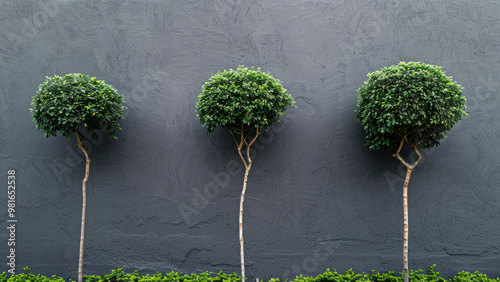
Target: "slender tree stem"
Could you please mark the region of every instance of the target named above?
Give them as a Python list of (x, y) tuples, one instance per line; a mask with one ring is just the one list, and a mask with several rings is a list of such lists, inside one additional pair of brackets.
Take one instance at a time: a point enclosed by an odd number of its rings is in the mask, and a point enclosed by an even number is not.
[[(408, 252), (408, 233), (409, 227), (408, 204), (408, 189), (410, 177), (413, 170), (421, 159), (421, 155), (417, 148), (417, 145), (413, 145), (408, 141), (407, 137), (411, 132), (403, 136), (402, 137), (397, 152), (393, 156), (399, 159), (401, 163), (407, 167), (407, 171), (406, 176), (403, 187), (403, 197), (404, 219), (404, 233), (403, 256), (403, 265), (405, 274), (404, 279), (405, 282), (409, 282)], [(403, 145), (406, 141), (409, 144), (417, 155), (416, 161), (412, 164), (407, 163), (403, 158), (399, 155)]]
[(403, 195), (404, 217), (404, 235), (403, 254), (403, 258), (404, 270), (405, 274), (404, 281), (407, 282), (409, 281), (409, 277), (408, 256), (408, 232), (409, 228), (408, 213), (408, 186), (410, 178), (412, 172), (412, 168), (407, 168), (406, 178), (405, 178), (403, 190)]
[[(243, 227), (243, 211), (244, 199), (246, 191), (248, 177), (252, 162), (250, 155), (250, 149), (251, 145), (255, 142), (259, 135), (259, 131), (260, 130), (256, 129), (256, 133), (254, 138), (249, 142), (246, 140), (249, 135), (245, 136), (243, 130), (239, 133), (241, 137), (240, 139), (240, 143), (237, 142), (238, 148), (238, 152), (246, 168), (245, 173), (244, 179), (243, 186), (240, 199), (239, 224), (239, 230), (240, 252), (241, 272), (241, 276), (242, 282), (246, 281), (245, 280), (245, 269), (244, 250)], [(247, 162), (241, 153), (242, 147), (245, 142), (246, 146), (246, 154)]]
[(75, 130), (77, 138), (77, 145), (81, 150), (84, 154), (86, 158), (86, 169), (85, 176), (82, 183), (82, 196), (83, 200), (82, 203), (82, 208), (81, 231), (80, 242), (79, 259), (78, 278), (78, 282), (82, 282), (83, 278), (83, 256), (84, 236), (85, 222), (86, 200), (86, 184), (89, 177), (89, 173), (90, 159), (84, 146), (82, 140), (80, 140), (79, 133)]
[(246, 167), (244, 180), (243, 187), (241, 194), (240, 202), (239, 221), (239, 231), (240, 251), (240, 255), (241, 273), (241, 277), (242, 281), (245, 281), (245, 267), (244, 252), (244, 248), (243, 227), (243, 210), (244, 198), (246, 190), (248, 176), (250, 168), (251, 165), (250, 165)]

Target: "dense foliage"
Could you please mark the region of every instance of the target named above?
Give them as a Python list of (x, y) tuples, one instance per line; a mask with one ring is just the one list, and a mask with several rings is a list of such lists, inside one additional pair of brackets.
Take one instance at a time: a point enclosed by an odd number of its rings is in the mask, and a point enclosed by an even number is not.
[(294, 100), (287, 92), (280, 83), (280, 80), (276, 79), (268, 72), (263, 72), (258, 69), (250, 68), (250, 69), (240, 66), (235, 70), (223, 71), (213, 75), (209, 81), (205, 83), (196, 106), (197, 117), (199, 118), (203, 126), (207, 128), (209, 133), (213, 132), (216, 126), (220, 126), (227, 129), (232, 133), (236, 133), (240, 131), (242, 126), (246, 128), (256, 128), (260, 131), (267, 130), (275, 121), (279, 121), (279, 116), (284, 116), (286, 108), (294, 105)]
[[(196, 282), (200, 281), (215, 282), (220, 282), (241, 281), (240, 276), (234, 273), (230, 274), (207, 272), (189, 275), (177, 272), (171, 272), (164, 275), (160, 273), (152, 275), (140, 275), (138, 271), (131, 273), (125, 273), (121, 268), (117, 270), (112, 270), (111, 274), (101, 275), (94, 275), (88, 276), (84, 275), (84, 282), (167, 282), (171, 281), (180, 282)], [(342, 274), (335, 271), (326, 270), (328, 271), (315, 277), (305, 277), (301, 275), (290, 281), (302, 282), (341, 281), (363, 281), (367, 282), (374, 281), (389, 281), (396, 282), (403, 281), (402, 275), (397, 275), (392, 271), (385, 273), (377, 273), (373, 272), (368, 274), (362, 273), (356, 273), (351, 269)], [(489, 281), (500, 281), (500, 278), (492, 279), (488, 279), (486, 275), (478, 272), (471, 273), (463, 271), (449, 279), (445, 279), (439, 275), (439, 272), (434, 271), (435, 265), (428, 268), (428, 274), (424, 274), (422, 270), (410, 271), (410, 277), (411, 281), (443, 281), (456, 282), (465, 281), (469, 282), (478, 281), (484, 282)], [(39, 274), (37, 275), (30, 273), (30, 269), (26, 266), (25, 273), (9, 276), (6, 273), (0, 274), (0, 282), (70, 282), (74, 280), (54, 276), (48, 277)], [(269, 282), (277, 282), (282, 281), (279, 279), (270, 279)], [(259, 280), (263, 282), (266, 280)]]
[(44, 130), (44, 137), (55, 136), (59, 130), (63, 136), (70, 139), (78, 128), (83, 125), (87, 132), (94, 133), (99, 130), (104, 130), (105, 135), (117, 139), (114, 134), (117, 129), (121, 129), (116, 120), (123, 119), (123, 114), (126, 107), (122, 106), (123, 98), (112, 86), (105, 84), (104, 81), (82, 74), (68, 74), (63, 77), (57, 76), (51, 77), (47, 77), (44, 83), (40, 85), (37, 95), (33, 97), (31, 113), (38, 129)]
[(428, 148), (439, 145), (440, 141), (445, 135), (445, 131), (449, 131), (455, 123), (465, 115), (465, 103), (466, 99), (462, 97), (461, 86), (452, 81), (452, 77), (447, 77), (441, 67), (413, 62), (408, 63), (402, 62), (397, 65), (386, 67), (372, 73), (368, 74), (369, 78), (359, 90), (359, 98), (356, 113), (357, 118), (363, 125), (366, 132), (367, 145), (371, 150), (388, 149), (396, 149), (400, 142), (401, 138), (407, 134), (409, 143), (416, 144), (416, 148)]

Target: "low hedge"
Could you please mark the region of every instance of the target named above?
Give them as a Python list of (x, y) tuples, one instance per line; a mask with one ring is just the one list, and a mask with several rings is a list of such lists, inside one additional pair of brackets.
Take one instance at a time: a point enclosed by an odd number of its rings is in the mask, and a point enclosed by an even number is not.
[[(165, 282), (169, 281), (184, 282), (204, 281), (211, 282), (228, 282), (233, 281), (238, 282), (242, 280), (239, 275), (234, 273), (230, 274), (207, 272), (187, 275), (180, 272), (171, 272), (164, 275), (160, 273), (152, 275), (140, 275), (137, 270), (132, 273), (125, 273), (122, 268), (113, 271), (109, 274), (83, 276), (83, 282)], [(396, 275), (394, 271), (383, 273), (375, 273), (372, 269), (372, 273), (367, 274), (363, 273), (356, 273), (351, 269), (342, 274), (334, 270), (333, 272), (327, 269), (327, 271), (315, 277), (305, 277), (301, 275), (292, 280), (287, 279), (283, 281), (306, 282), (337, 281), (364, 281), (368, 282), (383, 281), (390, 281), (392, 282), (403, 281), (403, 274)], [(412, 271), (411, 269), (409, 275), (411, 281), (448, 281), (452, 282), (467, 281), (500, 281), (500, 278), (490, 279), (484, 274), (477, 272), (472, 273), (463, 271), (457, 274), (452, 279), (445, 279), (439, 276), (439, 272), (434, 271), (435, 264), (428, 269), (428, 273), (424, 275), (423, 270)], [(24, 267), (24, 273), (8, 276), (5, 272), (0, 275), (0, 282), (74, 282), (74, 280), (54, 276), (50, 277), (32, 274), (29, 267)], [(278, 282), (282, 280), (273, 278), (267, 282)], [(246, 280), (252, 281), (250, 278)]]

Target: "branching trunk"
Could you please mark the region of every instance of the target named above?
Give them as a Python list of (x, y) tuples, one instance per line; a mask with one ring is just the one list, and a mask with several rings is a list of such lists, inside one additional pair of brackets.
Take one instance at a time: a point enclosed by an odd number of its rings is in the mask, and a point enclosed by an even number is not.
[[(419, 162), (421, 158), (421, 155), (418, 150), (417, 146), (410, 143), (407, 138), (408, 134), (406, 134), (401, 140), (397, 152), (393, 156), (399, 159), (401, 163), (407, 167), (407, 171), (406, 176), (403, 187), (403, 196), (404, 218), (404, 233), (403, 256), (403, 265), (405, 274), (404, 279), (405, 282), (409, 282), (409, 277), (408, 254), (408, 232), (409, 228), (408, 211), (408, 187), (411, 174), (413, 170)], [(399, 155), (402, 148), (404, 142), (411, 146), (414, 151), (417, 155), (417, 160), (413, 164), (409, 164)]]
[[(255, 142), (259, 135), (259, 131), (257, 128), (255, 135), (249, 143), (247, 140), (251, 132), (245, 136), (245, 131), (242, 126), (242, 130), (236, 134), (239, 135), (239, 141), (233, 136), (238, 147), (238, 152), (242, 161), (245, 166), (245, 173), (242, 191), (240, 200), (239, 221), (239, 230), (240, 252), (241, 274), (241, 278), (243, 282), (245, 281), (245, 269), (244, 250), (243, 227), (243, 210), (244, 198), (246, 190), (249, 172), (252, 164), (252, 161), (250, 155), (250, 149), (251, 145)], [(241, 152), (243, 145), (246, 145), (246, 161)]]
[(82, 210), (81, 229), (80, 242), (79, 259), (78, 278), (78, 282), (82, 282), (83, 278), (83, 257), (84, 235), (85, 222), (86, 208), (86, 184), (89, 177), (89, 173), (90, 159), (85, 148), (83, 144), (83, 140), (80, 139), (78, 131), (76, 132), (77, 140), (77, 146), (81, 149), (84, 154), (86, 158), (86, 169), (85, 176), (82, 183), (82, 196), (83, 200), (82, 205)]

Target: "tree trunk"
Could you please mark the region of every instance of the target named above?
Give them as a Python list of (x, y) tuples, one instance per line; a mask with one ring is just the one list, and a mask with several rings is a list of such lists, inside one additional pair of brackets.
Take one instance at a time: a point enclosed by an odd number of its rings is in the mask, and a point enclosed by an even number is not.
[(84, 154), (86, 158), (86, 169), (85, 176), (82, 183), (82, 196), (83, 200), (82, 205), (82, 210), (81, 229), (80, 242), (79, 259), (78, 278), (78, 282), (82, 282), (83, 278), (83, 257), (84, 235), (85, 222), (86, 204), (86, 185), (89, 175), (90, 158), (89, 157), (86, 150), (83, 145), (79, 138), (77, 133), (78, 142), (77, 144)]
[(244, 198), (246, 190), (247, 184), (248, 175), (250, 170), (251, 165), (251, 161), (249, 161), (249, 165), (246, 168), (243, 185), (243, 189), (242, 189), (240, 202), (239, 221), (239, 233), (240, 249), (241, 271), (241, 275), (242, 281), (245, 281), (245, 268), (244, 253), (244, 249), (243, 228), (243, 210)]
[[(403, 187), (403, 196), (404, 218), (404, 235), (403, 256), (404, 278), (404, 282), (409, 282), (408, 252), (408, 231), (409, 227), (408, 218), (408, 187), (410, 178), (412, 171), (417, 165), (421, 159), (421, 155), (417, 148), (421, 141), (420, 140), (417, 144), (413, 144), (408, 141), (407, 136), (415, 131), (408, 133), (401, 138), (400, 144), (397, 151), (393, 156), (399, 159), (401, 163), (407, 167), (407, 171), (406, 176)], [(402, 147), (405, 141), (413, 150), (416, 153), (417, 157), (416, 161), (411, 165), (408, 163), (399, 155)]]
[[(243, 210), (244, 198), (246, 190), (248, 177), (249, 173), (252, 163), (250, 156), (250, 149), (251, 145), (255, 142), (259, 135), (259, 131), (256, 127), (256, 132), (254, 138), (249, 142), (247, 141), (248, 135), (245, 136), (245, 130), (243, 130), (243, 123), (242, 128), (240, 132), (238, 133), (240, 141), (238, 142), (233, 134), (233, 137), (236, 143), (238, 148), (238, 152), (241, 159), (245, 166), (245, 173), (242, 191), (240, 200), (239, 223), (239, 230), (240, 252), (241, 276), (242, 282), (246, 281), (245, 280), (245, 269), (244, 250), (243, 227)], [(246, 144), (246, 161), (241, 152), (244, 144)]]
[(405, 273), (404, 280), (405, 282), (409, 282), (409, 278), (408, 255), (408, 231), (409, 227), (408, 214), (408, 186), (413, 167), (411, 166), (407, 168), (407, 170), (406, 177), (404, 182), (403, 191), (403, 196), (404, 218), (404, 242), (403, 251), (404, 273)]

